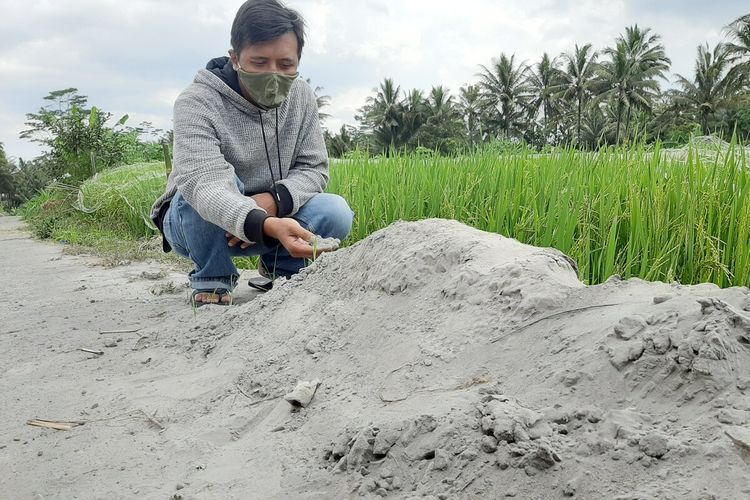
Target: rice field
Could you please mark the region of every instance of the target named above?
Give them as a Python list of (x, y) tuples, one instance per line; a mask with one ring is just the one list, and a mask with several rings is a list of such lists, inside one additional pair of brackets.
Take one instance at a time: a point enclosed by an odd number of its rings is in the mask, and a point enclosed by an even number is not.
[[(713, 282), (720, 286), (750, 285), (750, 173), (743, 148), (735, 147), (709, 158), (690, 149), (683, 159), (666, 154), (657, 147), (649, 151), (643, 148), (604, 150), (594, 154), (571, 149), (543, 155), (530, 151), (498, 156), (489, 152), (454, 158), (426, 158), (412, 155), (333, 162), (329, 191), (343, 195), (357, 214), (349, 245), (398, 219), (411, 220), (434, 217), (455, 219), (483, 230), (499, 233), (536, 246), (558, 248), (579, 262), (582, 280), (590, 284), (601, 283), (612, 275), (684, 283)], [(71, 202), (71, 215), (83, 227), (119, 232), (131, 239), (154, 235), (148, 216), (148, 208), (165, 186), (163, 163), (132, 165), (110, 171), (85, 183)]]

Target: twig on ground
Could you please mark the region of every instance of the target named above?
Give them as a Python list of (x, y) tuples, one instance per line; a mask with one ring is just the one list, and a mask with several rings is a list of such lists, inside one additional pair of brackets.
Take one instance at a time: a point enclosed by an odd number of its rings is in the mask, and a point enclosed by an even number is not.
[(95, 350), (86, 348), (78, 348), (77, 350), (84, 352), (93, 354), (98, 355), (104, 355), (104, 352), (99, 350)]
[(495, 343), (517, 333), (518, 333), (536, 324), (549, 319), (563, 315), (576, 312), (597, 308), (611, 307), (626, 304), (624, 303), (609, 303), (605, 304), (598, 304), (560, 311), (554, 313), (540, 318), (509, 332), (504, 333), (492, 340), (491, 343)]
[[(249, 403), (249, 406), (254, 406), (262, 403), (268, 401), (279, 399), (280, 399), (284, 396), (273, 396), (271, 397), (270, 397), (255, 401)], [(235, 386), (240, 393), (247, 398), (252, 400), (253, 398), (244, 391), (239, 385), (240, 384), (235, 384)]]
[(81, 421), (59, 421), (40, 419), (32, 419), (27, 421), (27, 425), (38, 427), (47, 428), (56, 430), (69, 431), (73, 428), (79, 426), (84, 425), (85, 422)]
[(269, 401), (277, 400), (282, 398), (284, 396), (273, 396), (275, 397), (270, 397), (260, 400), (249, 403), (248, 406), (253, 406)]
[(151, 424), (157, 427), (161, 430), (165, 430), (167, 428), (154, 418), (156, 414), (156, 411), (153, 416), (148, 415), (145, 411), (141, 409), (140, 411), (146, 418)]
[(139, 328), (135, 329), (117, 330), (100, 331), (98, 335), (113, 334), (120, 334), (133, 333), (137, 332), (141, 329)]

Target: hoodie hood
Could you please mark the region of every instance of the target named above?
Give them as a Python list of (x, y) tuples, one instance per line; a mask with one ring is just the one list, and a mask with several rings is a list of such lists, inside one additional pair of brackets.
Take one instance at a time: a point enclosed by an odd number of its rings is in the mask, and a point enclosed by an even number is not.
[(234, 69), (230, 58), (226, 56), (211, 59), (206, 65), (206, 69), (221, 79), (224, 83), (241, 96), (243, 95), (240, 87), (237, 73)]

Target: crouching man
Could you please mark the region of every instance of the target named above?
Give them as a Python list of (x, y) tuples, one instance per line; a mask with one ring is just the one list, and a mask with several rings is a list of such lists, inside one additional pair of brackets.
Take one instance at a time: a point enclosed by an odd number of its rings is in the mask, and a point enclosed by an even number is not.
[(259, 285), (267, 288), (273, 278), (290, 276), (298, 272), (314, 254), (309, 242), (314, 235), (343, 240), (350, 233), (353, 214), (345, 200), (337, 195), (323, 193), (329, 178), (327, 153), (318, 117), (316, 98), (310, 86), (297, 75), (304, 42), (304, 22), (299, 14), (275, 0), (249, 0), (240, 7), (232, 26), (229, 56), (214, 59), (198, 72), (192, 84), (178, 96), (174, 106), (174, 169), (169, 177), (166, 191), (153, 205), (151, 215), (164, 237), (164, 247), (192, 260), (196, 267), (189, 275), (194, 304), (230, 304), (239, 274), (231, 258), (237, 256), (260, 256), (259, 272), (270, 280)]

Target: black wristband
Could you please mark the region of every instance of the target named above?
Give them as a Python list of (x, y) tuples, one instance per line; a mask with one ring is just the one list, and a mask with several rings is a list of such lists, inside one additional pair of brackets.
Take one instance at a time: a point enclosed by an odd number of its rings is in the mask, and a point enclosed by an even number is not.
[(248, 214), (244, 223), (244, 231), (246, 236), (251, 242), (262, 245), (267, 248), (274, 248), (279, 242), (275, 239), (268, 236), (264, 233), (263, 228), (265, 220), (269, 217), (268, 213), (261, 209), (253, 209)]
[(287, 217), (292, 213), (293, 207), (293, 200), (291, 194), (288, 189), (284, 184), (275, 184), (271, 189), (271, 193), (277, 206), (277, 217)]

